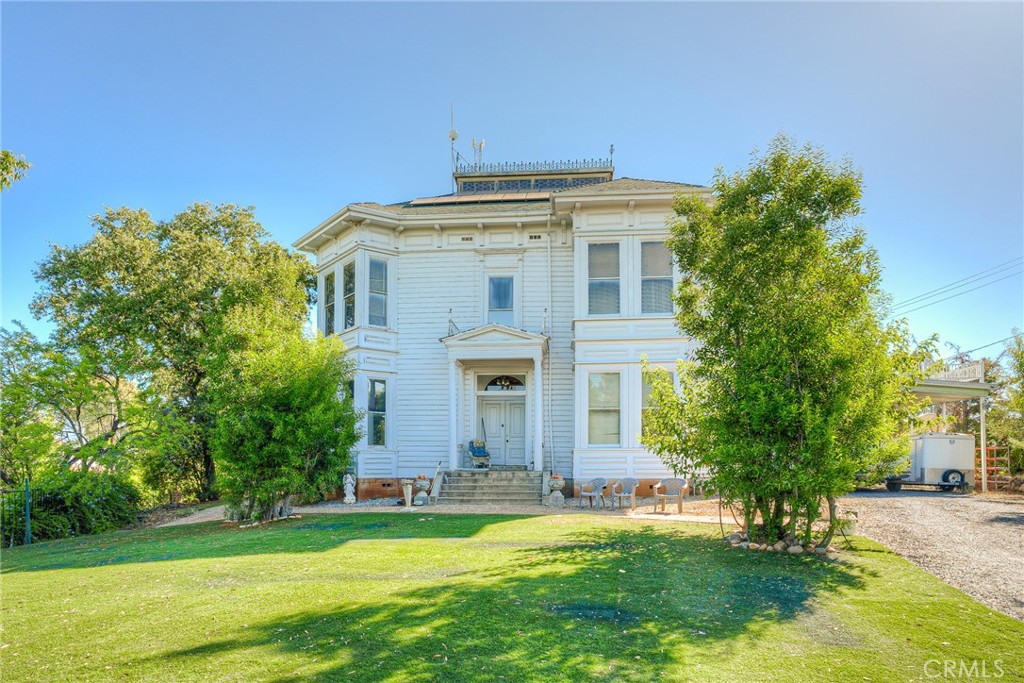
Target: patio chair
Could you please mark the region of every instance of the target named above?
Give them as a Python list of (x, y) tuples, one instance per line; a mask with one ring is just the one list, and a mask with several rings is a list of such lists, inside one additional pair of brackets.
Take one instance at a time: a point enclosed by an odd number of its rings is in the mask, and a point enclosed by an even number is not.
[[(595, 478), (581, 486), (580, 490), (578, 507), (582, 507), (583, 499), (588, 498), (592, 509), (593, 507), (595, 498), (599, 500), (602, 508), (604, 504), (603, 490), (607, 485), (607, 480), (603, 478)], [(587, 487), (591, 488), (589, 492), (584, 490)]]
[[(639, 485), (639, 481), (631, 476), (620, 480), (611, 486), (612, 507), (614, 510), (617, 499), (619, 504), (619, 509), (621, 509), (625, 499), (629, 499), (631, 510), (636, 510), (636, 490)], [(617, 487), (620, 492), (615, 492)]]
[[(688, 487), (688, 481), (684, 478), (667, 478), (657, 483), (653, 488), (653, 493), (656, 499), (655, 506), (655, 512), (660, 502), (662, 512), (666, 511), (666, 502), (671, 498), (676, 498), (678, 513), (682, 513), (683, 498), (686, 494)], [(660, 489), (664, 489), (664, 492), (659, 492)]]

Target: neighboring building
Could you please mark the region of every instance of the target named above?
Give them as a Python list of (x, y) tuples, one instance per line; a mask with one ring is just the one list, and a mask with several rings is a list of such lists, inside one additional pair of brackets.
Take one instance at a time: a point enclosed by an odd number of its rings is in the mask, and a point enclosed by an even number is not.
[(493, 463), (557, 472), (579, 484), (594, 476), (632, 476), (653, 482), (669, 474), (661, 462), (638, 443), (645, 397), (640, 368), (641, 357), (671, 369), (692, 343), (675, 329), (670, 293), (679, 275), (664, 244), (673, 198), (679, 193), (710, 193), (707, 187), (677, 183), (614, 177), (610, 161), (471, 165), (458, 168), (456, 193), (388, 205), (352, 203), (295, 242), (295, 248), (315, 255), (319, 280), (318, 329), (343, 338), (358, 368), (351, 389), (357, 408), (366, 411), (365, 435), (355, 450), (359, 496), (396, 495), (397, 478), (469, 466), (468, 440), (486, 437)]

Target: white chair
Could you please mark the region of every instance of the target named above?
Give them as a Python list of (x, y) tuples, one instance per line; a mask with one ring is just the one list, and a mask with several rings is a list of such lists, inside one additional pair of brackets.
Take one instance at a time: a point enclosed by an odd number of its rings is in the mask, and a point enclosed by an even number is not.
[[(580, 490), (578, 507), (582, 507), (584, 498), (589, 499), (590, 507), (593, 508), (595, 499), (600, 500), (600, 506), (604, 508), (604, 500), (603, 491), (607, 484), (607, 480), (603, 478), (595, 478), (581, 486)], [(591, 491), (584, 491), (588, 486)]]
[[(630, 503), (630, 508), (635, 511), (636, 507), (636, 490), (639, 485), (639, 481), (631, 476), (620, 480), (611, 487), (612, 508), (614, 509), (617, 500), (619, 504), (619, 509), (621, 509), (625, 499), (629, 499)], [(617, 487), (620, 492), (615, 492)]]
[[(653, 493), (656, 499), (655, 510), (656, 512), (659, 501), (662, 512), (666, 511), (666, 502), (671, 498), (675, 498), (677, 503), (677, 510), (680, 515), (682, 513), (683, 499), (688, 489), (688, 481), (684, 478), (667, 478), (659, 482), (653, 488)], [(659, 492), (660, 489), (664, 489), (664, 492)]]

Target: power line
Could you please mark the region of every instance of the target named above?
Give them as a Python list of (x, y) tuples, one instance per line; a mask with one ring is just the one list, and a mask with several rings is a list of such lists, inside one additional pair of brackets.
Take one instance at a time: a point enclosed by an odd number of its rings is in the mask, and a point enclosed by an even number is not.
[(993, 342), (975, 348), (967, 351), (960, 351), (952, 355), (942, 359), (944, 361), (957, 356), (965, 356), (976, 351), (980, 350), (999, 344), (1015, 339), (1016, 335), (1012, 335), (1012, 336)]
[(987, 278), (1009, 269), (1017, 267), (1024, 257), (1019, 257), (1012, 260), (997, 265), (948, 284), (915, 296), (909, 299), (894, 304), (894, 309), (904, 307), (941, 294), (951, 290), (978, 280)]
[(1004, 280), (1024, 274), (1024, 269), (1010, 274), (998, 279), (990, 281), (973, 288), (961, 291), (941, 299), (924, 304), (908, 310), (893, 314), (893, 317), (906, 315), (911, 313), (963, 295), (999, 282)]

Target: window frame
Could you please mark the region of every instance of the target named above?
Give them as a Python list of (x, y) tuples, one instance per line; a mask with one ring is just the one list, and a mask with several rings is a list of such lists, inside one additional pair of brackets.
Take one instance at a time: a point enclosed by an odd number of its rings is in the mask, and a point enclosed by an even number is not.
[[(347, 331), (357, 326), (356, 311), (357, 305), (358, 271), (355, 258), (351, 258), (341, 264), (342, 282), (341, 292), (342, 324), (342, 330)], [(351, 291), (346, 293), (346, 285), (351, 283)], [(349, 271), (351, 268), (351, 281), (349, 281)]]
[[(485, 325), (495, 323), (517, 328), (521, 325), (521, 311), (522, 289), (519, 268), (506, 266), (485, 267), (483, 272), (480, 297), (481, 307), (481, 324)], [(512, 288), (510, 318), (507, 322), (499, 320), (491, 321), (490, 296), (490, 282), (492, 278), (510, 278)], [(495, 309), (503, 312), (509, 309)]]
[[(586, 246), (586, 253), (585, 258), (587, 278), (586, 301), (586, 312), (589, 317), (623, 316), (623, 287), (622, 266), (624, 247), (622, 240), (602, 240), (600, 241), (587, 241)], [(616, 277), (593, 277), (591, 270), (591, 249), (601, 246), (614, 246), (616, 251)], [(614, 282), (617, 290), (617, 309), (613, 312), (594, 312), (593, 307), (594, 298), (591, 286), (597, 282)]]
[[(390, 271), (390, 259), (372, 254), (368, 254), (366, 261), (366, 326), (388, 329), (390, 325), (389, 310)], [(380, 262), (384, 266), (383, 291), (376, 291), (372, 289), (372, 274), (374, 261)], [(374, 296), (382, 297), (383, 305), (383, 323), (374, 322), (371, 305)]]
[[(587, 402), (586, 411), (586, 442), (588, 447), (605, 448), (623, 448), (623, 392), (624, 386), (622, 370), (593, 370), (586, 373), (586, 398)], [(600, 407), (596, 408), (592, 405), (592, 393), (593, 389), (592, 378), (598, 375), (613, 375), (617, 377), (618, 385), (617, 408)], [(614, 442), (598, 442), (592, 441), (592, 417), (594, 412), (611, 413), (616, 413), (618, 428), (618, 440)]]
[[(642, 237), (637, 239), (638, 265), (637, 269), (639, 285), (638, 298), (638, 313), (642, 316), (659, 317), (672, 316), (674, 312), (674, 304), (672, 297), (675, 287), (675, 266), (671, 251), (668, 248), (663, 239), (646, 239)], [(644, 275), (643, 247), (649, 244), (659, 244), (666, 249), (669, 259), (669, 270), (667, 275)], [(644, 311), (644, 283), (650, 281), (664, 281), (668, 281), (669, 286), (668, 309), (663, 311)]]
[(323, 325), (322, 329), (324, 336), (330, 336), (337, 332), (336, 304), (337, 298), (337, 286), (336, 269), (333, 268), (323, 275), (323, 286), (324, 312)]
[[(367, 377), (366, 430), (366, 447), (386, 449), (390, 440), (388, 432), (389, 426), (388, 402), (389, 384), (388, 378), (376, 377)], [(383, 420), (382, 438), (384, 443), (375, 443), (375, 416)], [(383, 385), (383, 411), (377, 408), (375, 389), (376, 384)]]

